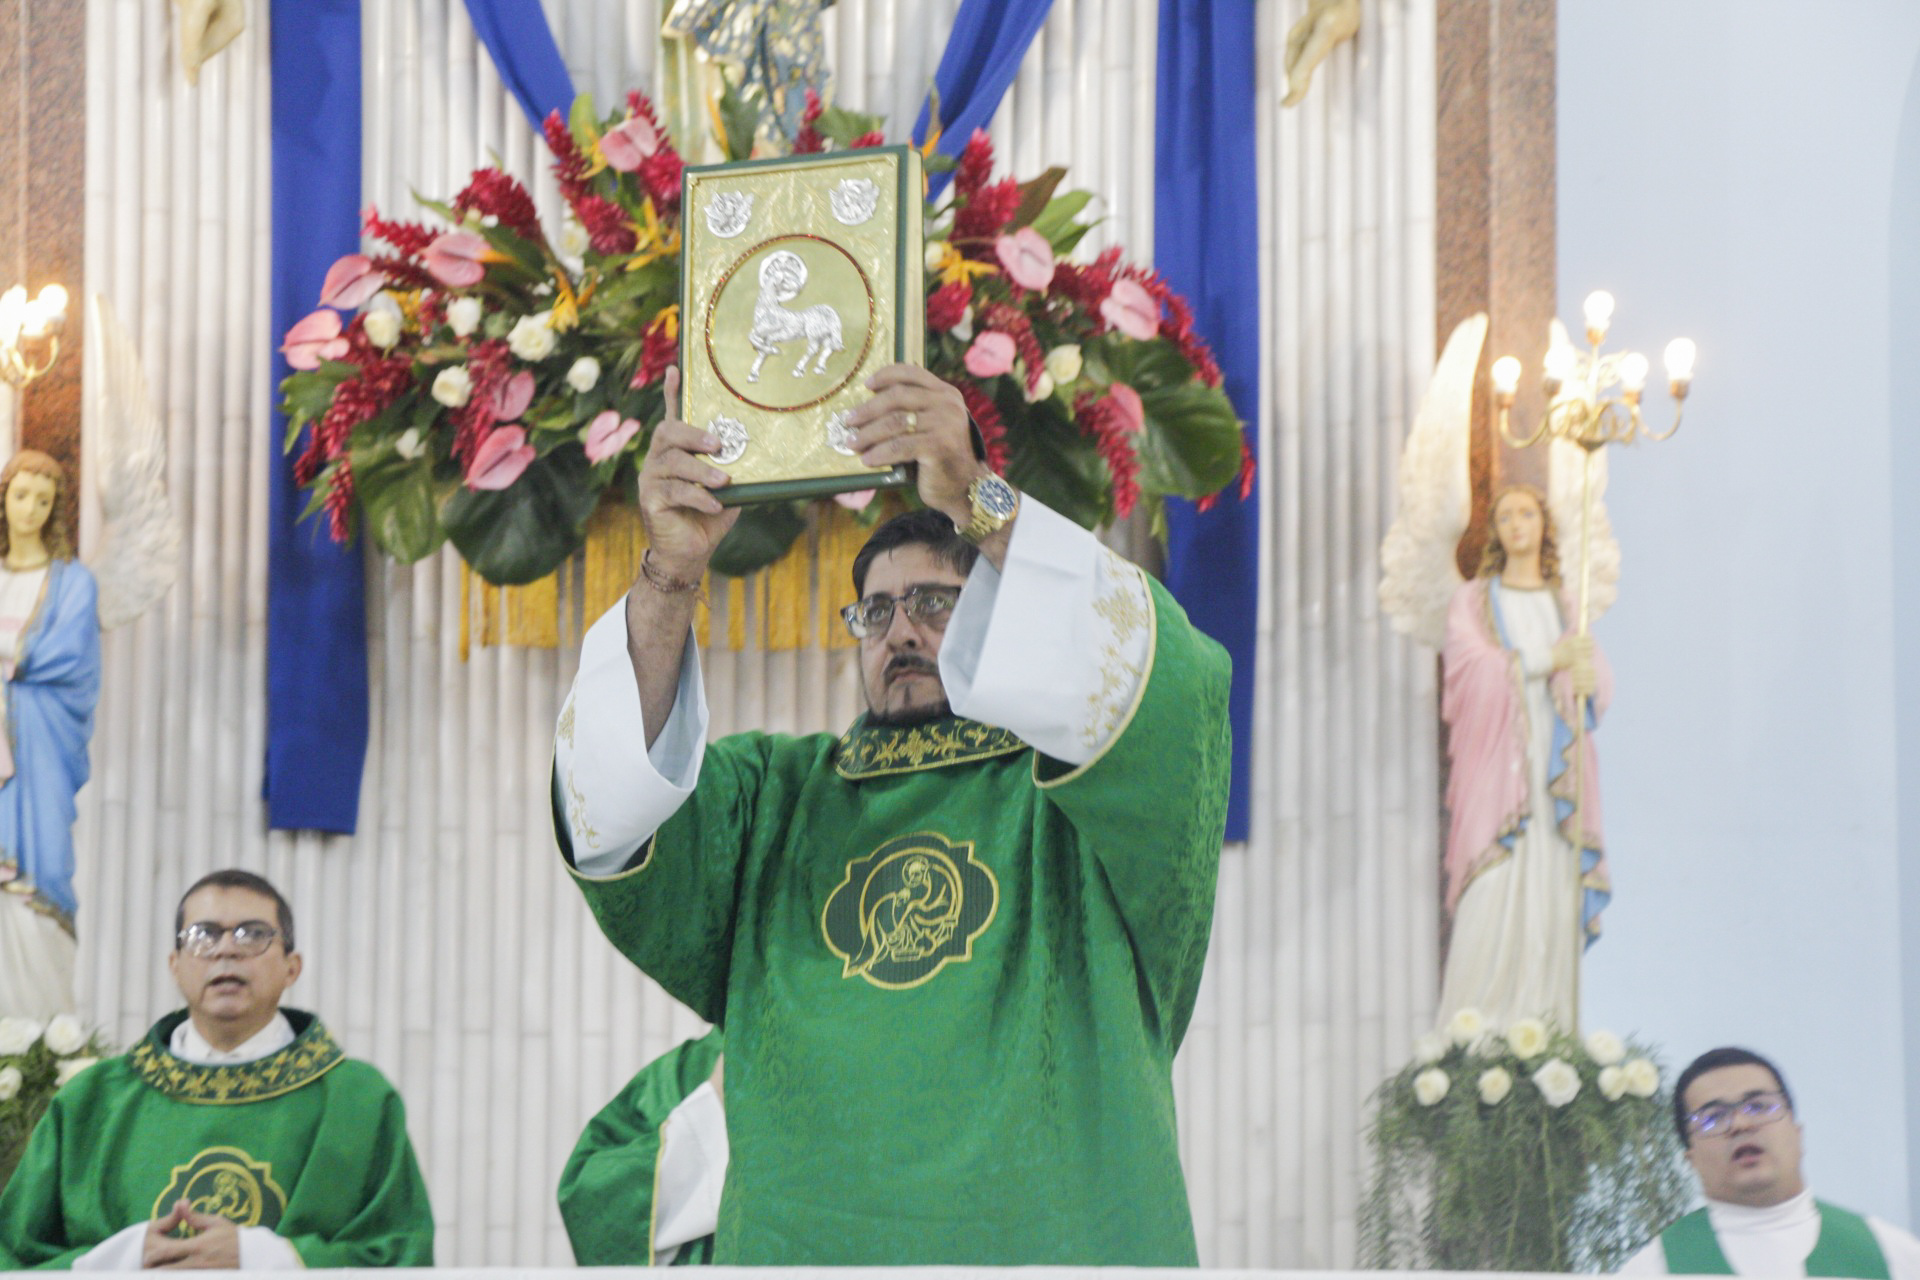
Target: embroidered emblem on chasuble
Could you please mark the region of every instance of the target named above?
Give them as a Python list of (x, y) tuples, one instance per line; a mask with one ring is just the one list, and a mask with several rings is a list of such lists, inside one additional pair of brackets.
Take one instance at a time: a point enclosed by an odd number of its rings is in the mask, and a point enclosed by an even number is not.
[(843, 978), (861, 977), (880, 989), (908, 989), (930, 980), (949, 963), (971, 960), (973, 941), (986, 930), (997, 912), (998, 884), (990, 870), (973, 860), (972, 842), (953, 842), (935, 832), (919, 832), (891, 839), (866, 856), (849, 861), (845, 879), (831, 893), (821, 916), (827, 946), (843, 960)]
[(259, 1161), (237, 1147), (220, 1146), (205, 1149), (186, 1164), (174, 1168), (168, 1184), (155, 1201), (152, 1218), (163, 1218), (178, 1200), (185, 1198), (196, 1212), (221, 1216), (241, 1227), (261, 1226), (271, 1229), (278, 1227), (286, 1207), (286, 1194), (272, 1178), (270, 1163)]

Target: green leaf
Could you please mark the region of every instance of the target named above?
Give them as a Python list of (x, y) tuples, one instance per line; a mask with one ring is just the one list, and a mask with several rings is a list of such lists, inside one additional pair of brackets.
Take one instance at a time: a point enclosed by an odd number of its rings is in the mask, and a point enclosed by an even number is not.
[(885, 117), (849, 111), (835, 106), (825, 109), (815, 123), (815, 128), (822, 136), (842, 148), (849, 147), (855, 139), (865, 134), (882, 130)]
[(745, 160), (751, 156), (760, 118), (760, 111), (756, 93), (743, 90), (729, 77), (725, 82), (726, 87), (719, 101), (718, 112), (723, 135), (720, 141), (729, 161)]
[(590, 154), (599, 137), (597, 115), (591, 93), (582, 93), (575, 98), (568, 117), (568, 125), (576, 143), (583, 153)]
[(805, 504), (801, 502), (773, 502), (745, 507), (736, 523), (715, 550), (709, 564), (713, 572), (729, 576), (744, 576), (777, 561), (805, 530)]
[(1124, 382), (1143, 394), (1159, 388), (1183, 385), (1192, 380), (1195, 370), (1171, 341), (1158, 337), (1142, 342), (1115, 335), (1100, 341), (1101, 355), (1113, 380)]
[(1048, 206), (1058, 185), (1066, 177), (1065, 167), (1054, 166), (1036, 178), (1020, 185), (1021, 200), (1006, 228), (1009, 233), (1032, 224)]
[(1092, 199), (1092, 193), (1084, 190), (1074, 190), (1050, 199), (1042, 212), (1033, 219), (1032, 226), (1051, 241), (1055, 235), (1067, 229), (1076, 217)]
[(293, 372), (280, 384), (283, 397), (282, 409), (294, 422), (300, 424), (324, 416), (339, 385), (360, 372), (357, 366), (346, 362), (325, 362), (317, 370)]
[(1047, 237), (1056, 257), (1064, 257), (1071, 253), (1085, 235), (1105, 220), (1101, 219), (1091, 223), (1071, 223), (1063, 230)]
[(443, 505), (440, 520), (452, 542), (473, 571), (495, 585), (518, 585), (534, 581), (553, 571), (583, 541), (586, 522), (600, 494), (591, 482), (585, 452), (575, 444), (537, 458), (513, 485), (502, 491), (473, 491), (460, 486)]
[(1141, 394), (1146, 426), (1136, 442), (1141, 467), (1140, 481), (1144, 490), (1196, 499), (1225, 487), (1237, 477), (1241, 459), (1241, 424), (1224, 393), (1195, 380), (1180, 386), (1156, 388)]
[(350, 454), (357, 495), (369, 534), (380, 547), (400, 563), (414, 563), (435, 552), (447, 536), (438, 519), (436, 487), (433, 480), (431, 459), (425, 454), (410, 461), (398, 454), (393, 438), (362, 438), (358, 431)]
[(1091, 530), (1112, 520), (1111, 477), (1094, 444), (1060, 413), (1038, 406), (1015, 406), (1002, 400), (1000, 407), (1009, 427), (1010, 454), (1007, 479), (1049, 507)]

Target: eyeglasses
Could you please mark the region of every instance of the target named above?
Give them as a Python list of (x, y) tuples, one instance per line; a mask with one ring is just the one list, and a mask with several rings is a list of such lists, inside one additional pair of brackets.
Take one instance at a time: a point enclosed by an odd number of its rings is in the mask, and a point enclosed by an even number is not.
[(932, 630), (944, 630), (961, 594), (961, 587), (942, 585), (913, 586), (898, 598), (881, 592), (870, 595), (843, 609), (840, 613), (853, 637), (864, 639), (883, 633), (890, 626), (896, 607), (904, 608), (909, 619)]
[(248, 920), (227, 928), (205, 920), (189, 925), (177, 935), (177, 944), (180, 949), (195, 957), (205, 957), (214, 953), (220, 946), (223, 938), (230, 933), (233, 939), (233, 950), (244, 958), (263, 954), (281, 934), (279, 930), (263, 921)]
[(1687, 1115), (1688, 1131), (1697, 1136), (1720, 1136), (1730, 1131), (1736, 1117), (1750, 1121), (1750, 1127), (1760, 1127), (1780, 1119), (1790, 1107), (1783, 1093), (1761, 1090), (1733, 1103), (1712, 1103)]

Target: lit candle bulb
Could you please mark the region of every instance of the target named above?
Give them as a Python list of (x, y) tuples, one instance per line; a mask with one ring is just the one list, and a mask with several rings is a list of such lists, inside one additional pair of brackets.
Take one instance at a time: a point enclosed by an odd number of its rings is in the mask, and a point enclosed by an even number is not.
[(1618, 366), (1618, 372), (1622, 385), (1628, 392), (1637, 394), (1644, 389), (1650, 366), (1647, 358), (1639, 352), (1628, 352), (1621, 359)]
[(21, 334), (28, 338), (41, 338), (47, 334), (48, 320), (47, 309), (42, 298), (37, 297), (25, 304), (21, 314)]
[(1589, 340), (1597, 345), (1603, 339), (1609, 327), (1615, 306), (1615, 300), (1609, 292), (1602, 290), (1590, 293), (1583, 303), (1583, 314)]
[(1521, 364), (1518, 359), (1512, 356), (1505, 356), (1496, 360), (1491, 367), (1491, 376), (1496, 393), (1505, 399), (1515, 396), (1522, 370)]
[(66, 290), (58, 284), (49, 284), (42, 287), (37, 299), (42, 307), (49, 329), (57, 331), (64, 320), (68, 306), (69, 298)]
[(1573, 374), (1577, 360), (1577, 355), (1574, 349), (1568, 344), (1557, 342), (1550, 346), (1543, 360), (1543, 374), (1548, 383), (1555, 386), (1563, 382)]
[(1675, 339), (1666, 346), (1664, 354), (1664, 363), (1670, 383), (1683, 385), (1689, 383), (1693, 376), (1697, 351), (1694, 341), (1683, 337)]

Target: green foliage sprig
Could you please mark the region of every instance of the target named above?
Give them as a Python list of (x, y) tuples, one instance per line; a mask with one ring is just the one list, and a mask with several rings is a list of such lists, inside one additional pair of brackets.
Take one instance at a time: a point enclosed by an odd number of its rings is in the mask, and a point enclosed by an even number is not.
[(0, 1191), (4, 1188), (18, 1164), (32, 1130), (45, 1113), (60, 1086), (113, 1051), (97, 1034), (88, 1033), (74, 1017), (62, 1014), (45, 1024), (21, 1018), (0, 1018)]

